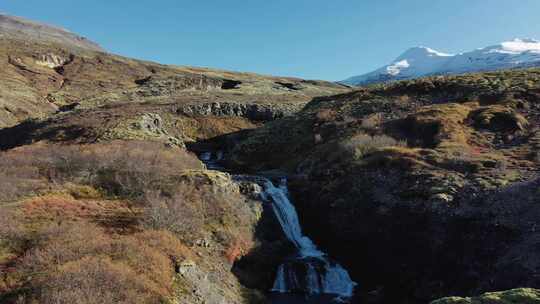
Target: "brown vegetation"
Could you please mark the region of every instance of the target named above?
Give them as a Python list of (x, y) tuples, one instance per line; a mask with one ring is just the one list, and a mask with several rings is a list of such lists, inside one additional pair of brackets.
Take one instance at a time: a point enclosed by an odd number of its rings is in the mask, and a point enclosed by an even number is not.
[[(190, 265), (201, 258), (193, 253), (193, 248), (212, 246), (212, 251), (203, 252), (207, 260), (200, 269), (226, 268), (253, 246), (253, 228), (257, 218), (227, 174), (201, 170), (202, 164), (195, 156), (182, 149), (168, 147), (157, 142), (123, 141), (82, 145), (36, 144), (2, 152), (0, 159), (0, 178), (8, 182), (1, 185), (6, 189), (0, 200), (0, 303), (162, 303), (181, 292), (183, 298), (190, 299), (193, 289), (184, 289), (198, 282), (178, 281), (178, 272), (182, 264)], [(226, 279), (214, 283), (237, 287), (232, 273), (222, 274)], [(228, 297), (239, 297), (234, 289)]]
[(45, 145), (41, 144), (29, 146), (1, 153), (0, 162), (0, 178), (3, 195), (0, 200), (7, 201), (51, 190), (58, 186), (68, 182), (93, 186), (111, 196), (134, 197), (142, 196), (142, 190), (158, 184), (185, 169), (200, 168), (201, 164), (195, 157), (184, 150), (173, 148), (168, 148), (159, 143), (131, 141), (131, 142), (116, 141), (102, 144), (84, 145), (59, 145), (55, 144)]
[(167, 231), (151, 231), (129, 235), (110, 234), (98, 227), (84, 221), (73, 223), (52, 224), (32, 233), (28, 231), (26, 243), (30, 244), (22, 258), (15, 265), (15, 270), (9, 277), (18, 279), (20, 286), (11, 293), (17, 295), (18, 303), (75, 303), (160, 303), (171, 295), (176, 263), (192, 256), (188, 249)]

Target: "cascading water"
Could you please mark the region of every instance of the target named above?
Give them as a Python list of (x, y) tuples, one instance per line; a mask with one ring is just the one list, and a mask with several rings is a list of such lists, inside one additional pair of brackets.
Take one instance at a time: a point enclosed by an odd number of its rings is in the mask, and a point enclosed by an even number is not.
[(340, 265), (328, 259), (324, 253), (318, 249), (312, 241), (307, 237), (303, 235), (296, 210), (290, 201), (287, 188), (286, 179), (281, 179), (278, 188), (271, 181), (267, 180), (264, 185), (263, 199), (272, 202), (272, 207), (276, 215), (287, 238), (294, 244), (298, 251), (297, 255), (293, 257), (279, 267), (272, 291), (283, 293), (292, 292), (302, 292), (310, 295), (331, 294), (347, 298), (352, 296), (356, 283), (352, 281), (347, 271)]
[[(272, 290), (274, 292), (283, 294), (292, 293), (298, 293), (313, 296), (327, 295), (340, 300), (352, 297), (356, 283), (352, 281), (347, 271), (340, 265), (329, 259), (307, 236), (303, 235), (298, 215), (294, 206), (290, 201), (286, 179), (282, 177), (277, 187), (267, 178), (257, 176), (255, 181), (265, 188), (261, 194), (262, 199), (270, 203), (287, 239), (293, 243), (297, 250), (297, 254), (290, 258), (283, 264), (279, 266)], [(209, 169), (216, 170), (225, 170), (219, 163), (223, 156), (222, 152), (215, 153), (205, 152), (199, 156)], [(284, 303), (289, 301), (281, 301), (278, 303)], [(292, 303), (298, 303), (298, 301), (293, 301)]]

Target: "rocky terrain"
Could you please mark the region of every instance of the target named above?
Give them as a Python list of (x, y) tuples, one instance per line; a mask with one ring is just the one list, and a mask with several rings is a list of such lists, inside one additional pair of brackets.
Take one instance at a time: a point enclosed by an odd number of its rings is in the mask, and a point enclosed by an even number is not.
[(446, 77), (436, 77), (377, 86), (331, 97), (316, 98), (297, 114), (265, 125), (261, 128), (236, 136), (228, 157), (231, 166), (256, 171), (282, 169), (291, 175), (290, 189), (308, 234), (330, 254), (340, 260), (353, 276), (374, 299), (386, 303), (423, 303), (447, 295), (474, 295), (486, 291), (539, 286), (538, 221), (540, 150), (540, 70), (530, 69)]

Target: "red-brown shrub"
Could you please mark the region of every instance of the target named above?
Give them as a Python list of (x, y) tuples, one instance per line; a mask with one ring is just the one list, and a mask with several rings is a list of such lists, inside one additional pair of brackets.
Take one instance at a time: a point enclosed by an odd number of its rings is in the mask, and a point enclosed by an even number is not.
[(165, 229), (173, 232), (186, 242), (191, 243), (209, 233), (207, 229), (211, 227), (215, 238), (218, 242), (227, 247), (236, 242), (240, 237), (246, 239), (252, 234), (251, 228), (255, 221), (254, 214), (239, 193), (231, 190), (227, 184), (215, 184), (203, 178), (199, 179), (196, 175), (187, 181), (182, 181), (174, 185), (173, 193), (150, 192), (145, 195), (143, 216), (142, 216), (145, 226), (152, 229)]
[(50, 268), (54, 268), (66, 263), (80, 259), (85, 256), (96, 256), (110, 251), (112, 239), (104, 233), (102, 229), (94, 225), (84, 222), (73, 223), (52, 224), (36, 232), (32, 237), (33, 247), (23, 258), (22, 265), (25, 271), (36, 272), (43, 272)]
[(198, 231), (200, 231), (204, 222), (204, 211), (199, 206), (200, 200), (194, 200), (194, 195), (190, 195), (193, 190), (179, 184), (177, 192), (171, 197), (167, 197), (156, 191), (147, 191), (144, 197), (145, 207), (143, 215), (144, 222), (147, 227), (158, 230), (164, 229), (179, 234), (190, 234), (195, 238)]
[(49, 194), (36, 197), (23, 201), (20, 207), (25, 218), (33, 222), (52, 221), (64, 221), (71, 220), (76, 221), (82, 219), (93, 220), (110, 227), (122, 222), (127, 225), (130, 220), (135, 222), (138, 214), (136, 209), (130, 208), (130, 203), (122, 200), (93, 200), (76, 199), (70, 195), (66, 194)]
[(168, 232), (162, 231), (148, 231), (131, 235), (111, 235), (95, 225), (82, 221), (76, 223), (58, 224), (42, 229), (35, 234), (32, 242), (33, 246), (17, 266), (18, 271), (22, 277), (31, 278), (28, 284), (30, 288), (26, 296), (27, 302), (36, 301), (43, 303), (78, 303), (82, 304), (107, 303), (158, 303), (171, 295), (175, 264), (193, 255), (186, 246)]
[(146, 278), (136, 273), (128, 266), (120, 262), (116, 262), (106, 257), (83, 257), (82, 259), (64, 264), (59, 267), (54, 271), (47, 273), (42, 279), (39, 289), (38, 302), (44, 304), (99, 304), (122, 303), (128, 304), (137, 303), (160, 303), (160, 298), (155, 296), (147, 286)]

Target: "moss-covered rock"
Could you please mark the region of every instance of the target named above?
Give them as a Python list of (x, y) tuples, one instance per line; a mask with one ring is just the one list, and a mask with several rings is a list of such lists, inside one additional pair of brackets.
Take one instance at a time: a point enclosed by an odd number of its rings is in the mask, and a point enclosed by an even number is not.
[(452, 297), (445, 298), (431, 302), (431, 304), (519, 304), (535, 304), (540, 303), (540, 290), (527, 288), (520, 288), (507, 291), (487, 293), (477, 297), (468, 298)]

